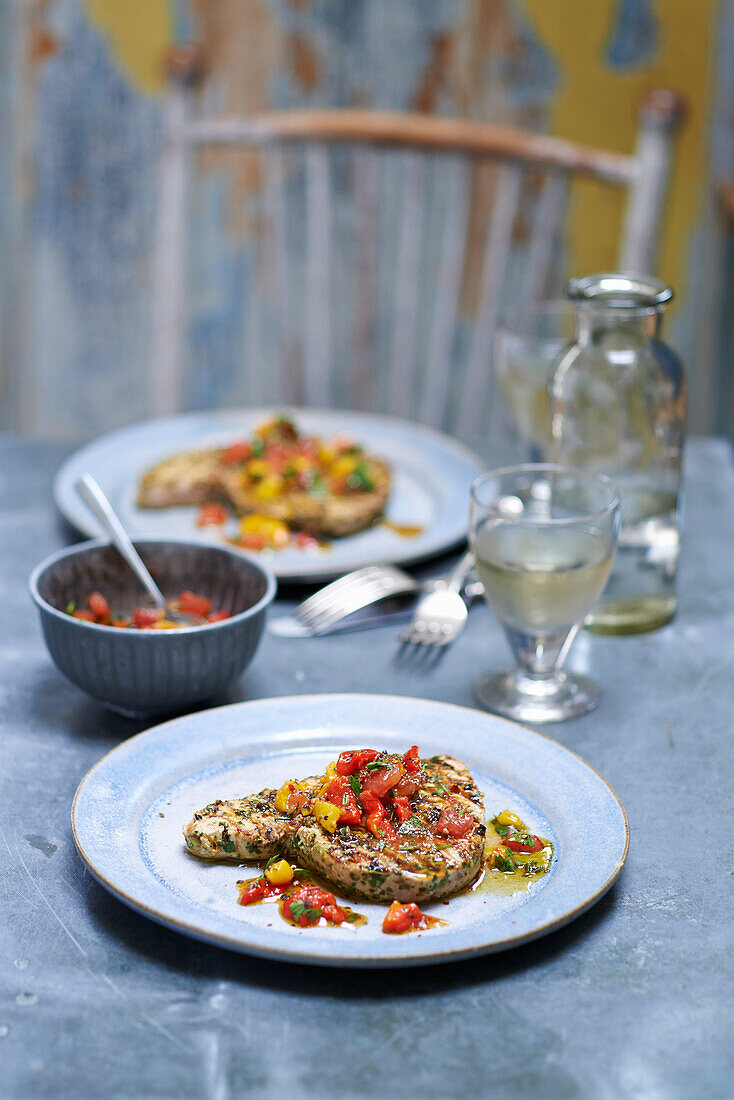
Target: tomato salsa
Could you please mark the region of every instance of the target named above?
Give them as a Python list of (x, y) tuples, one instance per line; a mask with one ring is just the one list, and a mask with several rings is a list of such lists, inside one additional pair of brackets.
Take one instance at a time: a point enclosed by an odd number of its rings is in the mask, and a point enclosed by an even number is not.
[(517, 878), (525, 878), (540, 877), (548, 872), (553, 854), (553, 847), (550, 841), (531, 832), (519, 816), (505, 808), (488, 822), (485, 840), (485, 866), (488, 871)]
[[(87, 598), (87, 607), (77, 607), (75, 601), (71, 601), (65, 608), (67, 614), (82, 621), (119, 628), (146, 629), (162, 630), (167, 629), (177, 629), (179, 625), (169, 620), (162, 609), (142, 606), (135, 607), (129, 616), (112, 611), (107, 599), (101, 592), (93, 591)], [(230, 618), (230, 612), (225, 609), (214, 610), (211, 599), (184, 589), (176, 600), (169, 601), (169, 609), (203, 617), (210, 624)]]
[(237, 903), (243, 906), (278, 898), (280, 916), (295, 927), (338, 926), (346, 923), (356, 927), (367, 923), (367, 919), (349, 907), (338, 903), (334, 894), (313, 883), (311, 873), (304, 869), (293, 866), (276, 856), (268, 861), (261, 876), (257, 878), (238, 882), (239, 898)]

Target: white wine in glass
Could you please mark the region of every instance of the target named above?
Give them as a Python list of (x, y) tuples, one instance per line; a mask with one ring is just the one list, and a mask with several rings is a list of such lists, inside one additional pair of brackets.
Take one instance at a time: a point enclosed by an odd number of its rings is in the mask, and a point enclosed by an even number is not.
[(476, 686), (477, 697), (489, 709), (530, 722), (556, 721), (591, 710), (599, 702), (600, 690), (588, 679), (563, 673), (563, 660), (585, 616), (603, 591), (612, 569), (619, 521), (619, 499), (614, 485), (606, 478), (560, 467), (527, 464), (490, 473), (477, 480), (472, 491), (471, 538), (478, 572), (485, 589), (485, 598), (503, 627), (517, 661), (517, 669), (489, 675)]

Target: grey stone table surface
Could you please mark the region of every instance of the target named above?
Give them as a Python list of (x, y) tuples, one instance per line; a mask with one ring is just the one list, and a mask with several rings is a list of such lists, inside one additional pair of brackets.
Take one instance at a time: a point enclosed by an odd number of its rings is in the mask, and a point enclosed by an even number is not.
[[(2, 831), (0, 870), (0, 1095), (10, 1097), (199, 1097), (316, 1095), (319, 1099), (385, 1096), (543, 1098), (731, 1098), (734, 1094), (732, 786), (734, 767), (734, 473), (727, 443), (695, 440), (688, 449), (686, 521), (678, 616), (673, 624), (654, 634), (632, 638), (579, 637), (570, 664), (589, 668), (606, 690), (598, 711), (549, 731), (601, 771), (614, 786), (628, 810), (632, 840), (628, 862), (616, 886), (595, 908), (561, 931), (513, 951), (451, 965), (404, 971), (336, 971), (272, 963), (201, 944), (146, 920), (106, 893), (88, 874), (74, 848), (69, 822), (71, 800), (80, 778), (101, 755), (143, 726), (111, 714), (62, 679), (50, 662), (25, 585), (32, 565), (69, 539), (51, 505), (51, 481), (65, 448), (0, 437), (0, 567), (2, 674), (0, 682)], [(392, 692), (472, 705), (471, 684), (483, 670), (505, 659), (504, 639), (484, 606), (475, 608), (465, 633), (430, 675), (395, 660), (394, 626), (318, 640), (286, 640), (267, 634), (252, 665), (225, 701), (334, 690)]]

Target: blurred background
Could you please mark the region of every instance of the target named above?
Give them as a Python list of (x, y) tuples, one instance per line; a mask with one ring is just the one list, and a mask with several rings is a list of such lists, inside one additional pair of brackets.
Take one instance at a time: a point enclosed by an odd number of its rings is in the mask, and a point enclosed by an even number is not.
[[(186, 162), (185, 231), (168, 265), (184, 288), (183, 304), (169, 321), (175, 328), (175, 385), (162, 397), (156, 378), (156, 311), (160, 309), (161, 248), (172, 247), (161, 198), (161, 157), (176, 101), (172, 89), (187, 81), (194, 116), (249, 116), (277, 108), (353, 107), (418, 112), (507, 124), (626, 154), (634, 153), (639, 130), (638, 105), (650, 90), (671, 88), (685, 100), (685, 117), (674, 139), (669, 193), (662, 217), (656, 272), (677, 289), (664, 330), (690, 370), (690, 430), (731, 434), (734, 420), (731, 343), (734, 279), (734, 4), (729, 0), (314, 0), (5, 0), (0, 10), (0, 427), (48, 438), (79, 440), (159, 412), (304, 397), (270, 390), (272, 350), (285, 298), (273, 299), (267, 165), (257, 151), (214, 146), (192, 150)], [(347, 197), (364, 177), (357, 162), (334, 150), (329, 163), (328, 270), (310, 265), (296, 199), (306, 183), (295, 151), (281, 180), (293, 209), (281, 250), (289, 281), (288, 302), (305, 330), (288, 351), (295, 362), (310, 342), (322, 342), (337, 402), (360, 404), (338, 386), (341, 367), (355, 352), (355, 331), (367, 324), (374, 338), (370, 370), (379, 373), (388, 326), (402, 300), (394, 287), (411, 161), (379, 162), (371, 196), (377, 210), (374, 301), (367, 321), (353, 280), (353, 224)], [(568, 208), (556, 239), (547, 293), (557, 293), (568, 276), (615, 267), (626, 196), (601, 182), (578, 177), (571, 184)], [(445, 353), (456, 360), (457, 379), (479, 297), (488, 213), (495, 197), (494, 169), (475, 162), (455, 231), (465, 246), (457, 288), (455, 326)], [(420, 295), (408, 302), (417, 335), (409, 344), (418, 365), (427, 357), (435, 302), (429, 283), (446, 227), (445, 164), (428, 168), (421, 186)], [(521, 253), (538, 195), (531, 178), (512, 222), (512, 243)], [(330, 308), (328, 320), (314, 319), (306, 291), (315, 277)], [(521, 268), (502, 285), (505, 302), (523, 298)], [(182, 67), (174, 47), (191, 41), (198, 47)]]

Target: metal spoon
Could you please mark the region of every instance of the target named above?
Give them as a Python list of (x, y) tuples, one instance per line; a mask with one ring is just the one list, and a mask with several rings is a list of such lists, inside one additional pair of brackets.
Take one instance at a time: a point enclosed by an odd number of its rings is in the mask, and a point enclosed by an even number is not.
[(182, 626), (198, 626), (206, 624), (207, 620), (200, 616), (179, 611), (171, 608), (134, 547), (130, 538), (106, 495), (92, 475), (85, 473), (76, 483), (77, 491), (111, 539), (114, 545), (146, 589), (157, 607), (164, 611), (166, 619)]

